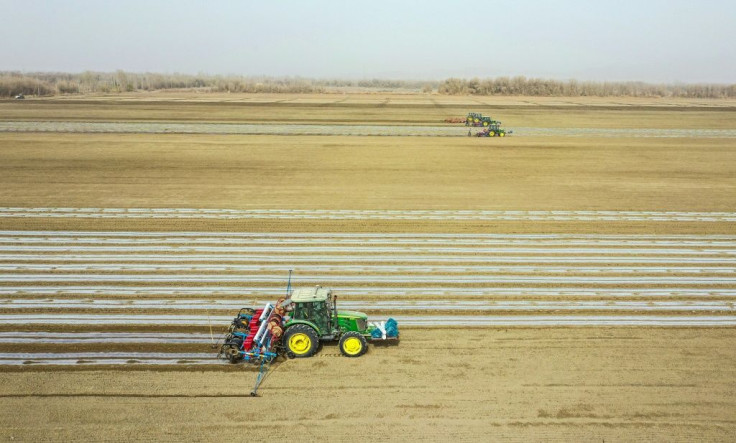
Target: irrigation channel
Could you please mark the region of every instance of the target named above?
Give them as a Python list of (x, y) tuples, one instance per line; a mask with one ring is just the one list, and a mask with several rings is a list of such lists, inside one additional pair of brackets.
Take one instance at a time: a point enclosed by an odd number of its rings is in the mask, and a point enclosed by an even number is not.
[[(81, 133), (188, 134), (283, 135), (328, 135), (351, 136), (405, 136), (450, 137), (467, 136), (469, 128), (461, 125), (334, 125), (308, 124), (266, 124), (214, 123), (134, 122), (91, 122), (47, 121), (0, 121), (0, 132), (38, 132)], [(595, 128), (564, 128), (514, 127), (512, 136), (548, 136), (597, 137), (674, 138), (736, 138), (736, 129), (689, 129), (631, 128), (627, 129)], [(470, 128), (471, 133), (479, 132), (483, 128)]]
[[(367, 312), (372, 320), (395, 317), (403, 327), (537, 327), (560, 326), (705, 327), (736, 327), (736, 235), (462, 234), (395, 234), (101, 231), (0, 231), (0, 366), (51, 365), (216, 365), (209, 326), (214, 325), (215, 338), (241, 306), (259, 306), (284, 294), (286, 271), (295, 268), (294, 284), (331, 286), (339, 295), (339, 307)], [(616, 221), (643, 217), (658, 220), (724, 221), (736, 218), (733, 213), (638, 212), (400, 211), (235, 211), (221, 210), (61, 208), (1, 208), (0, 214), (40, 214), (74, 218), (79, 216), (194, 217), (334, 217), (542, 217), (588, 217)]]

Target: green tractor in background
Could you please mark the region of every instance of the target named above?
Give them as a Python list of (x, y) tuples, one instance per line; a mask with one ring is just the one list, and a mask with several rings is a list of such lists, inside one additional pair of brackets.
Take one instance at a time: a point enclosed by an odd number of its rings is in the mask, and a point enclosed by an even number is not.
[(354, 311), (338, 311), (336, 306), (337, 296), (332, 296), (331, 290), (319, 286), (312, 288), (297, 288), (291, 294), (292, 311), (284, 324), (283, 346), (288, 357), (303, 358), (311, 357), (317, 352), (320, 342), (337, 341), (341, 353), (348, 357), (358, 357), (366, 352), (369, 340), (398, 340), (399, 336), (396, 322), (390, 318), (387, 322), (369, 323), (366, 314)]
[[(475, 136), (480, 137), (504, 137), (508, 134), (512, 134), (514, 131), (502, 129), (501, 126), (502, 122), (494, 120), (489, 116), (483, 116), (482, 114), (471, 112), (467, 116), (465, 123), (466, 126), (477, 127), (484, 127), (481, 131), (476, 133)], [(468, 131), (468, 136), (473, 135), (471, 130)]]
[(496, 124), (501, 124), (501, 122), (493, 120), (491, 116), (484, 116), (480, 113), (474, 113), (472, 112), (467, 115), (465, 123), (466, 126), (481, 127), (479, 126), (486, 127)]
[(483, 118), (482, 114), (472, 112), (467, 115), (465, 123), (466, 126), (480, 126), (481, 120)]
[(507, 131), (500, 127), (500, 122), (495, 122), (484, 129), (476, 134), (477, 137), (504, 137), (508, 134), (514, 133), (511, 131)]

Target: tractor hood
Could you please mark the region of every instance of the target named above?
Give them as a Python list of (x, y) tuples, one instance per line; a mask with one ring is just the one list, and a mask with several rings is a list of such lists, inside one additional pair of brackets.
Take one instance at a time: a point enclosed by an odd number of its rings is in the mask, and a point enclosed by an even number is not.
[(361, 312), (353, 311), (337, 311), (337, 322), (340, 329), (344, 331), (355, 331), (363, 334), (371, 332), (368, 330), (367, 315)]
[(355, 311), (349, 311), (339, 310), (337, 313), (338, 318), (362, 318), (367, 319), (367, 314), (361, 312)]

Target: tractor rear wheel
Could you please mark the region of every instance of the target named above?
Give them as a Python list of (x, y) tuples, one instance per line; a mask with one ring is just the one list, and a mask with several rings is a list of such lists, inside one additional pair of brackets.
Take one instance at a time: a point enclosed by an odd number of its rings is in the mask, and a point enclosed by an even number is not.
[(288, 328), (284, 335), (284, 342), (287, 352), (295, 358), (305, 358), (313, 356), (317, 351), (319, 340), (317, 333), (312, 327), (302, 324), (298, 324)]
[(367, 350), (367, 341), (364, 336), (357, 332), (352, 331), (344, 334), (339, 341), (339, 347), (342, 354), (347, 357), (358, 357), (364, 354)]

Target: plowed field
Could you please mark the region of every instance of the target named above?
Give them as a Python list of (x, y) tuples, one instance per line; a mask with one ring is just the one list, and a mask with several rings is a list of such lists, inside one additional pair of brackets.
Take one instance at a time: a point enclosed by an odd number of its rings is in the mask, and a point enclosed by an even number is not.
[[(261, 440), (280, 438), (287, 427), (297, 440), (377, 440), (406, 438), (437, 440), (736, 440), (736, 228), (736, 160), (734, 108), (730, 102), (578, 99), (570, 101), (369, 96), (246, 96), (209, 102), (193, 96), (136, 98), (0, 102), (0, 437), (18, 440), (233, 440), (249, 434)], [(261, 388), (262, 398), (249, 398), (255, 370), (216, 361), (212, 345), (239, 307), (265, 304), (283, 293), (287, 269), (294, 269), (297, 285), (324, 284), (340, 294), (339, 307), (367, 312), (372, 319), (397, 318), (402, 332), (399, 346), (374, 346), (360, 359), (346, 359), (328, 343), (314, 359), (278, 361)], [(442, 119), (480, 110), (523, 130), (505, 139), (467, 138), (464, 126), (440, 125)], [(377, 137), (372, 135), (410, 135), (419, 130), (424, 137)], [(244, 129), (266, 127), (270, 135)]]

